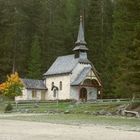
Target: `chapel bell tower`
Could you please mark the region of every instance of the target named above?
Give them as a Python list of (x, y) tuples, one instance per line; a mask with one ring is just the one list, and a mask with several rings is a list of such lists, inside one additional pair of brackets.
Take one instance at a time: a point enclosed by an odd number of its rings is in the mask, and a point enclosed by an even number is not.
[(77, 41), (75, 43), (75, 48), (73, 50), (75, 53), (75, 58), (86, 59), (87, 59), (87, 53), (88, 49), (87, 46), (86, 48), (87, 44), (85, 40), (84, 32), (83, 23), (83, 18), (84, 17), (80, 16), (80, 22), (78, 34)]

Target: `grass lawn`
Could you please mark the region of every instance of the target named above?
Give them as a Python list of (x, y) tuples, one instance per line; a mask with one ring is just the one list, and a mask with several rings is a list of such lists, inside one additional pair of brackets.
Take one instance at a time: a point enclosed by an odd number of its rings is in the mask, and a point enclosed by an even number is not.
[[(117, 107), (121, 105), (128, 104), (128, 102), (111, 102), (95, 103), (97, 102), (90, 104), (86, 103), (80, 104), (76, 104), (68, 102), (61, 102), (57, 105), (58, 104), (54, 102), (50, 103), (46, 102), (42, 102), (38, 103), (37, 107), (35, 103), (22, 103), (18, 104), (18, 106), (16, 109), (16, 105), (14, 101), (9, 102), (11, 103), (13, 107), (13, 111), (16, 112), (24, 112), (24, 110), (28, 110), (31, 113), (44, 113), (49, 111), (53, 111), (62, 112), (69, 110), (72, 113), (82, 113), (86, 111), (92, 112), (96, 112), (101, 110), (112, 111), (112, 112), (116, 110)], [(0, 102), (0, 112), (4, 112), (4, 109), (8, 102)]]
[[(119, 116), (101, 116), (91, 115), (93, 111), (94, 112), (95, 112), (103, 110), (111, 112), (113, 112), (121, 105), (128, 104), (128, 102), (109, 102), (97, 103), (87, 104), (89, 103), (81, 104), (77, 104), (66, 102), (61, 102), (57, 105), (56, 103), (40, 102), (36, 107), (34, 103), (27, 103), (19, 104), (17, 109), (14, 102), (11, 102), (13, 106), (14, 110), (13, 108), (14, 113), (6, 114), (2, 113), (4, 112), (4, 107), (6, 106), (7, 102), (1, 102), (0, 105), (0, 112), (3, 114), (0, 114), (0, 120), (4, 119), (15, 120), (31, 121), (42, 122), (58, 123), (71, 124), (75, 124), (100, 125), (120, 127), (126, 127), (130, 130), (140, 131), (140, 118), (123, 117)], [(25, 112), (23, 111), (27, 110), (30, 112)], [(66, 111), (68, 111), (68, 114), (65, 114)], [(50, 113), (47, 112), (52, 112)], [(91, 112), (89, 113), (86, 112)]]

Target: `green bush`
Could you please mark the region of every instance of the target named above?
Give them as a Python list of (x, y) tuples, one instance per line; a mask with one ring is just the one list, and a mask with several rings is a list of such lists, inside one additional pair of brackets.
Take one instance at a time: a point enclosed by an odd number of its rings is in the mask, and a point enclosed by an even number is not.
[(11, 112), (13, 108), (14, 107), (10, 104), (12, 103), (8, 103), (5, 108), (5, 112)]

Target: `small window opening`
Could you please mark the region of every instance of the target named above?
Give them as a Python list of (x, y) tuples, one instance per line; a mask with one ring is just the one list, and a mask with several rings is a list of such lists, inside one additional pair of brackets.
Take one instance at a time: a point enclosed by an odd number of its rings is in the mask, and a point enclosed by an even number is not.
[(37, 91), (36, 90), (32, 90), (32, 98), (38, 97), (37, 96)]
[(56, 91), (57, 92), (55, 88), (53, 92), (53, 97), (56, 97), (56, 93), (57, 95)]
[(60, 81), (60, 87), (59, 87), (61, 91), (62, 89), (62, 81)]
[(52, 91), (54, 84), (54, 82), (52, 82), (51, 89)]

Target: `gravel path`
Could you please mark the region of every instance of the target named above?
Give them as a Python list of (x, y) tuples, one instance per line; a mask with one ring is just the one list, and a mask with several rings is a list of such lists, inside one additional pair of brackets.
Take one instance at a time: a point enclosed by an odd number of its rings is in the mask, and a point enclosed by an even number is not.
[(140, 138), (140, 132), (126, 131), (122, 130), (118, 130), (107, 128), (104, 126), (95, 126), (97, 125), (90, 126), (86, 126), (82, 125), (78, 126), (71, 125), (55, 124), (48, 123), (32, 122), (23, 121), (9, 120), (0, 120), (0, 140), (136, 140)]

